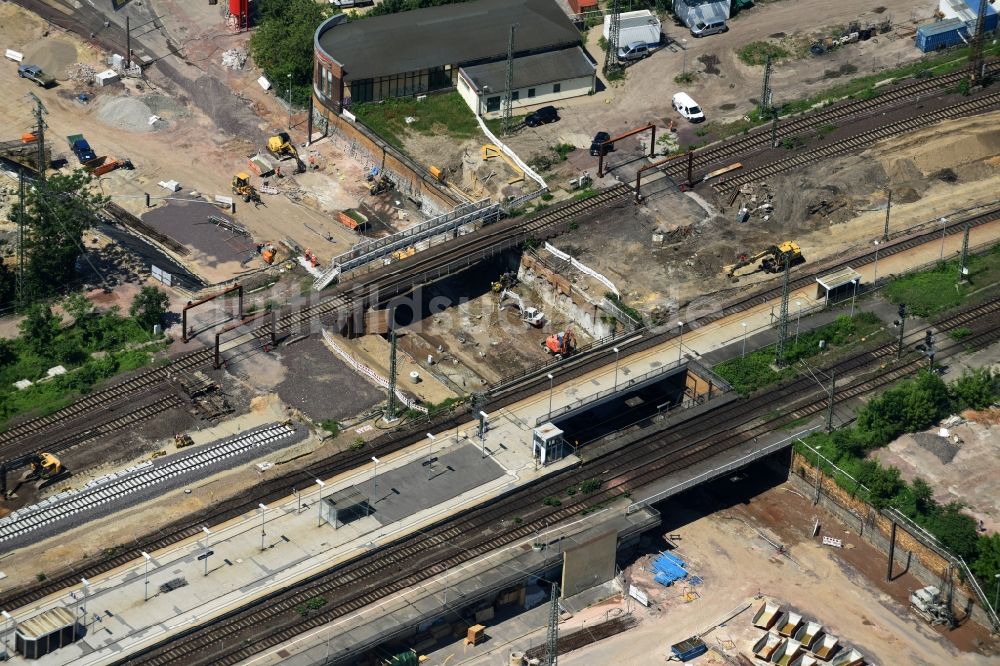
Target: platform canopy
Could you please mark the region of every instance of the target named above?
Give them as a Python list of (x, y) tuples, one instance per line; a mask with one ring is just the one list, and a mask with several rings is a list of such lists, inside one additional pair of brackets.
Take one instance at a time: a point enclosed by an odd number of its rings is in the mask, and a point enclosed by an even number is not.
[(349, 522), (355, 518), (364, 515), (368, 512), (368, 499), (354, 486), (337, 491), (328, 497), (324, 497), (321, 512), (322, 517), (336, 528), (341, 524)]
[(844, 267), (831, 273), (817, 277), (816, 281), (818, 285), (817, 292), (817, 299), (822, 299), (826, 302), (829, 302), (830, 297), (847, 287), (852, 287), (855, 282), (860, 283), (862, 277), (857, 271), (850, 267)]

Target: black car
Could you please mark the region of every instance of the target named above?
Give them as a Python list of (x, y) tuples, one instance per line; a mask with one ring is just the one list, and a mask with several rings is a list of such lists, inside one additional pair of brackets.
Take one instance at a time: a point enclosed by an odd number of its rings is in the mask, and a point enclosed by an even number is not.
[(527, 126), (533, 127), (554, 122), (560, 119), (555, 106), (546, 106), (536, 110), (527, 116), (524, 121)]
[(605, 155), (614, 150), (614, 143), (605, 143), (611, 138), (608, 132), (597, 132), (593, 139), (590, 148), (590, 156), (598, 156), (601, 154), (602, 150)]

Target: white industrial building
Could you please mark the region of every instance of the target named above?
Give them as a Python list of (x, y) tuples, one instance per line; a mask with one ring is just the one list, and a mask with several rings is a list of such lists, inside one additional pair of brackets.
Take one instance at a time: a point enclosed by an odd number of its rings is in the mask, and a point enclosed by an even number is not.
[[(619, 46), (624, 46), (636, 43), (642, 43), (652, 47), (658, 45), (661, 39), (661, 23), (657, 16), (648, 10), (625, 12), (620, 13)], [(604, 19), (603, 35), (605, 39), (609, 39), (610, 29), (610, 14), (605, 14)]]
[(710, 24), (729, 19), (730, 15), (730, 0), (673, 0), (672, 12), (689, 28), (699, 23)]
[(997, 11), (994, 6), (989, 5), (988, 0), (939, 0), (938, 9), (944, 20), (957, 18), (966, 24), (969, 35), (974, 35), (979, 7), (979, 2), (984, 1), (988, 2), (985, 31), (989, 32), (996, 29), (998, 22)]
[[(571, 97), (589, 94), (595, 90), (596, 78), (596, 66), (583, 49), (578, 47), (568, 49), (519, 57), (514, 59), (511, 109), (547, 104)], [(460, 67), (458, 71), (457, 90), (472, 110), (484, 118), (498, 117), (502, 112), (502, 98), (506, 85), (507, 61), (503, 60), (476, 65)]]

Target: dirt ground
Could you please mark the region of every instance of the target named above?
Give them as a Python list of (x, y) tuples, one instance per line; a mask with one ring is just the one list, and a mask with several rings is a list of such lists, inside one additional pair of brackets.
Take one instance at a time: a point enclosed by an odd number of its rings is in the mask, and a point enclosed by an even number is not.
[[(808, 262), (816, 262), (864, 245), (881, 236), (885, 218), (886, 188), (894, 190), (890, 231), (895, 233), (922, 224), (959, 209), (996, 202), (996, 180), (1000, 173), (1000, 130), (996, 129), (1000, 112), (947, 123), (879, 143), (864, 153), (826, 161), (805, 173), (797, 172), (779, 176), (765, 184), (774, 204), (768, 219), (758, 214), (744, 224), (737, 223), (735, 210), (712, 216), (685, 195), (665, 191), (650, 198), (661, 201), (659, 208), (623, 202), (559, 237), (554, 244), (611, 278), (623, 291), (624, 300), (645, 312), (657, 307), (671, 309), (705, 293), (734, 287), (723, 273), (723, 266), (733, 263), (740, 252), (751, 253), (785, 239), (796, 240)], [(845, 202), (832, 216), (810, 215), (807, 207), (822, 200)], [(776, 278), (763, 273), (741, 275), (740, 286)], [(653, 243), (654, 231), (666, 231), (663, 243)], [(618, 252), (608, 254), (609, 240)], [(758, 186), (752, 190), (759, 196), (764, 190)], [(661, 210), (675, 211), (666, 216)]]
[[(183, 43), (182, 60), (168, 56), (149, 69), (147, 81), (131, 81), (102, 88), (64, 77), (67, 61), (84, 63), (103, 70), (105, 56), (73, 35), (61, 32), (10, 2), (0, 6), (0, 43), (51, 62), (62, 79), (57, 87), (45, 91), (17, 77), (15, 62), (0, 68), (0, 79), (8, 84), (12, 92), (0, 101), (0, 134), (14, 138), (32, 126), (31, 109), (22, 98), (30, 90), (45, 103), (53, 154), (66, 156), (69, 169), (77, 163), (65, 144), (65, 135), (83, 133), (99, 155), (130, 157), (137, 170), (111, 172), (100, 179), (100, 190), (136, 215), (144, 212), (143, 193), (162, 198), (171, 194), (156, 184), (162, 180), (178, 180), (183, 197), (197, 191), (209, 199), (218, 194), (229, 196), (232, 175), (247, 168), (247, 158), (260, 150), (267, 135), (286, 127), (287, 113), (272, 93), (265, 93), (255, 81), (259, 75), (249, 63), (241, 72), (222, 67), (221, 53), (228, 48), (246, 48), (247, 35), (232, 35), (223, 30), (219, 7), (162, 1), (154, 3), (163, 23), (163, 31), (146, 31), (137, 38), (153, 54)], [(326, 139), (313, 146), (319, 169), (273, 182), (283, 194), (263, 196), (263, 206), (237, 204), (236, 220), (248, 228), (257, 242), (291, 239), (298, 247), (312, 249), (324, 262), (348, 249), (357, 237), (336, 221), (335, 211), (356, 206), (367, 194), (359, 165), (348, 158)], [(197, 253), (186, 266), (212, 283), (233, 276), (230, 267)], [(291, 136), (298, 145), (305, 141), (304, 113), (293, 117)], [(147, 110), (163, 119), (150, 126), (144, 117)], [(93, 97), (85, 105), (74, 99), (82, 91)], [(218, 209), (206, 205), (207, 214)]]
[(946, 427), (949, 437), (940, 436), (938, 427), (924, 432), (903, 435), (885, 448), (874, 452), (873, 456), (884, 466), (895, 466), (901, 470), (903, 478), (909, 481), (918, 476), (929, 482), (939, 503), (961, 502), (967, 506), (966, 511), (980, 521), (985, 529), (992, 532), (1000, 528), (1000, 499), (996, 492), (996, 481), (1000, 468), (1000, 410), (994, 409), (982, 413), (966, 412), (968, 419), (957, 425)]
[[(816, 508), (787, 484), (769, 488), (747, 488), (754, 483), (724, 480), (660, 508), (665, 517), (663, 536), (674, 542), (691, 575), (702, 577), (703, 584), (678, 583), (669, 588), (653, 583), (649, 572), (642, 570), (665, 544), (661, 541), (646, 542), (647, 554), (622, 564), (627, 578), (651, 595), (651, 608), (631, 604), (641, 621), (639, 627), (560, 657), (565, 664), (662, 664), (671, 644), (700, 633), (709, 645), (731, 659), (742, 653), (753, 661), (750, 646), (764, 633), (750, 625), (760, 594), (823, 624), (825, 629), (864, 654), (868, 663), (888, 665), (995, 664), (998, 645), (983, 628), (968, 622), (950, 633), (931, 628), (906, 609), (907, 592), (923, 585), (907, 573), (887, 585), (884, 581), (884, 558), (825, 512)], [(820, 540), (809, 536), (814, 516), (821, 520), (821, 535), (840, 537), (846, 546), (841, 550), (822, 546)], [(707, 631), (748, 601), (753, 606), (722, 625)], [(725, 664), (718, 656), (705, 655), (691, 664)], [(784, 544), (786, 553), (780, 556), (770, 542)]]
[[(809, 56), (776, 64), (771, 80), (775, 103), (812, 94), (837, 82), (839, 77), (829, 76), (847, 62), (858, 69), (851, 78), (881, 71), (918, 58), (921, 54), (912, 44), (912, 29), (929, 20), (937, 4), (930, 2), (848, 0), (832, 4), (819, 0), (806, 0), (799, 2), (766, 2), (740, 14), (731, 23), (729, 33), (694, 40), (686, 29), (665, 21), (662, 32), (677, 44), (630, 66), (625, 81), (604, 85), (593, 95), (559, 102), (561, 121), (536, 128), (524, 128), (510, 143), (522, 157), (561, 142), (587, 149), (596, 130), (609, 131), (613, 136), (649, 122), (664, 126), (669, 118), (679, 125), (682, 142), (696, 142), (695, 127), (681, 120), (670, 108), (670, 97), (683, 88), (703, 107), (709, 120), (728, 121), (740, 119), (755, 106), (761, 86), (762, 67), (749, 67), (739, 62), (736, 53), (744, 44), (777, 36), (787, 42), (812, 35), (829, 34), (829, 28), (846, 26), (850, 21), (877, 22), (891, 16), (897, 30), (869, 42), (852, 44), (819, 58)], [(586, 48), (598, 63), (603, 65), (604, 55), (597, 43), (603, 28), (595, 27), (586, 34)], [(694, 82), (678, 86), (673, 78), (684, 70), (697, 72)], [(705, 74), (704, 56), (715, 56), (717, 73)]]
[[(572, 325), (571, 317), (557, 308), (542, 304), (540, 297), (527, 284), (519, 284), (515, 290), (522, 296), (526, 306), (533, 306), (545, 312), (545, 322), (541, 328), (534, 328), (521, 320), (516, 307), (506, 302), (503, 310), (499, 310), (499, 295), (491, 291), (491, 283), (503, 273), (515, 267), (520, 258), (512, 254), (504, 260), (484, 262), (452, 278), (434, 283), (417, 292), (413, 300), (398, 303), (397, 322), (407, 328), (407, 334), (400, 339), (401, 346), (423, 365), (429, 353), (439, 360), (433, 371), (442, 374), (456, 390), (476, 392), (489, 383), (495, 383), (552, 359), (542, 347), (545, 338)], [(579, 346), (586, 344), (592, 338), (578, 326), (573, 328)], [(418, 311), (416, 316), (402, 314), (404, 307), (407, 312)]]

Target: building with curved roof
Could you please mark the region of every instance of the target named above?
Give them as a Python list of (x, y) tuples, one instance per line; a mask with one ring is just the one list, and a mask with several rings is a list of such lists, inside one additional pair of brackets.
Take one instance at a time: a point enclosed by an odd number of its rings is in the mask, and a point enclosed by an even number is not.
[(515, 25), (513, 106), (529, 106), (593, 91), (596, 80), (596, 65), (581, 47), (581, 34), (554, 0), (477, 0), (351, 21), (342, 13), (323, 22), (315, 32), (314, 94), (321, 107), (337, 113), (353, 104), (418, 95), (457, 87), (475, 112), (486, 115), (498, 112), (506, 77), (506, 63), (510, 25)]

